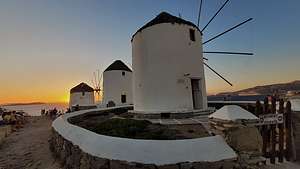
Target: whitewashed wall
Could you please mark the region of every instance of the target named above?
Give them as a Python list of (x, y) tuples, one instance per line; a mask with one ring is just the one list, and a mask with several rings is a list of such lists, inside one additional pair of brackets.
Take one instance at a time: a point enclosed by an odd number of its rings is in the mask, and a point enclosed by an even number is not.
[(53, 122), (52, 126), (56, 132), (57, 132), (63, 137), (79, 147), (83, 151), (91, 155), (102, 158), (147, 164), (165, 165), (166, 164), (175, 164), (181, 162), (212, 162), (237, 158), (236, 153), (229, 147), (221, 136), (214, 136), (195, 139), (173, 140), (144, 140), (123, 138), (100, 135), (75, 125), (70, 124), (67, 119), (72, 117), (92, 111), (109, 110), (113, 108), (105, 108), (103, 109), (97, 109), (85, 110), (67, 114), (60, 116)]
[[(109, 101), (113, 101), (117, 105), (122, 105), (121, 99), (121, 95), (124, 94), (126, 95), (126, 103), (124, 104), (131, 104), (133, 103), (132, 98), (132, 72), (121, 70), (112, 70), (108, 71), (104, 71), (103, 76), (103, 104), (106, 105)], [(125, 72), (125, 76), (122, 76), (122, 72)]]
[(70, 94), (69, 107), (76, 106), (78, 104), (80, 106), (90, 106), (94, 105), (94, 92), (85, 92), (84, 96), (83, 94), (82, 96), (82, 92), (75, 92)]
[(291, 109), (296, 112), (300, 112), (300, 99), (292, 99), (290, 100), (291, 104)]
[[(139, 111), (145, 111), (149, 113), (153, 112), (162, 111), (191, 110), (193, 109), (193, 104), (190, 78), (197, 78), (201, 79), (202, 97), (203, 110), (207, 108), (207, 104), (206, 91), (202, 52), (202, 37), (199, 31), (195, 28), (189, 25), (181, 24), (162, 23), (157, 25), (152, 26), (145, 29), (135, 35), (132, 42), (133, 83), (133, 94), (134, 110)], [(196, 42), (190, 41), (189, 29), (195, 29)], [(184, 76), (185, 74), (189, 74), (189, 76)]]

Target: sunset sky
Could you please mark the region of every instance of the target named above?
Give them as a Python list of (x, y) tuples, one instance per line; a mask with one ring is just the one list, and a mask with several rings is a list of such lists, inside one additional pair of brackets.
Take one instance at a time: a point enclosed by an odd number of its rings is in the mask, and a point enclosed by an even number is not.
[[(68, 101), (69, 89), (81, 82), (86, 82), (91, 84), (92, 74), (97, 69), (103, 70), (116, 59), (120, 59), (131, 66), (131, 37), (137, 29), (153, 18), (163, 10), (177, 16), (181, 14), (182, 18), (196, 23), (199, 0), (52, 0), (1, 0), (0, 5), (0, 87), (0, 103), (23, 102), (32, 102), (36, 101), (49, 102), (57, 102)], [(281, 82), (287, 82), (300, 79), (300, 58), (299, 54), (300, 22), (300, 0), (231, 0), (221, 13), (209, 26), (204, 32), (203, 41), (253, 16), (254, 20), (204, 46), (205, 51), (227, 51), (254, 52), (255, 56), (205, 55), (209, 64), (233, 83), (235, 87), (230, 87), (223, 81), (206, 69), (207, 93), (212, 94), (224, 91), (232, 91), (253, 86)], [(200, 27), (204, 26), (225, 0), (204, 0)]]

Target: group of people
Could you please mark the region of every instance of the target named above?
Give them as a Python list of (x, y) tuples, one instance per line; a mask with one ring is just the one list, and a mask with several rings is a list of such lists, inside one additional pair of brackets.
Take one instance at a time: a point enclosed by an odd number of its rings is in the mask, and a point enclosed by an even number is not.
[(52, 119), (54, 120), (56, 118), (63, 114), (63, 111), (59, 110), (59, 111), (55, 108), (53, 109), (47, 110), (47, 111), (44, 109), (41, 110), (41, 116), (48, 116)]
[(17, 127), (20, 127), (24, 125), (26, 121), (24, 112), (11, 111), (7, 111), (1, 110), (0, 115), (0, 125), (13, 125)]

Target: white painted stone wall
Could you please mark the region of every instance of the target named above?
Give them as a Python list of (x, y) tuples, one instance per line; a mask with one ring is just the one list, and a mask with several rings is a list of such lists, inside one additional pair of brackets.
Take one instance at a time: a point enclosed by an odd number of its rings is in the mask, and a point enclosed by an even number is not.
[[(111, 70), (109, 71), (104, 71), (103, 76), (103, 105), (106, 105), (109, 101), (113, 101), (116, 105), (126, 105), (131, 104), (133, 103), (132, 98), (132, 72), (127, 71), (123, 70)], [(122, 93), (126, 95), (126, 103), (122, 103), (121, 101), (121, 97)], [(125, 72), (125, 76), (122, 75), (122, 72)]]
[(56, 132), (57, 132), (63, 137), (79, 147), (83, 151), (94, 156), (107, 159), (141, 163), (146, 164), (153, 164), (157, 165), (174, 164), (181, 162), (213, 162), (237, 158), (236, 153), (229, 147), (221, 136), (214, 136), (194, 139), (172, 140), (144, 140), (123, 138), (100, 135), (75, 125), (70, 124), (67, 119), (79, 115), (92, 111), (109, 110), (114, 108), (104, 108), (102, 109), (95, 109), (78, 111), (73, 113), (65, 114), (59, 117), (53, 122), (52, 126)]
[[(201, 80), (200, 87), (203, 96), (202, 99), (203, 109), (207, 109), (207, 101), (205, 81), (202, 51), (202, 37), (199, 31), (195, 28), (189, 25), (181, 24), (162, 23), (148, 27), (135, 35), (132, 41), (132, 52), (133, 74), (133, 94), (134, 110), (148, 113), (166, 111), (191, 110), (193, 109), (193, 104), (190, 78), (198, 78)], [(195, 30), (195, 42), (190, 40), (189, 29)]]
[(94, 105), (94, 92), (85, 92), (83, 96), (83, 93), (81, 92), (70, 93), (69, 107), (76, 106), (76, 105), (83, 106), (90, 106)]
[(296, 112), (300, 112), (300, 99), (292, 99), (290, 100), (291, 104), (291, 109)]

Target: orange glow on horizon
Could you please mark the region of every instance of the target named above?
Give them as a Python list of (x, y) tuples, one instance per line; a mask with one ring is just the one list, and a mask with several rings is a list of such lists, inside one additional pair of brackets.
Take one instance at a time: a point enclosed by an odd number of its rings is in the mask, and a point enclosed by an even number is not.
[(52, 103), (67, 103), (69, 102), (69, 98), (67, 99), (64, 97), (59, 98), (58, 96), (58, 99), (49, 97), (50, 98), (31, 98), (23, 97), (19, 97), (15, 96), (17, 97), (12, 97), (4, 99), (0, 98), (0, 105), (2, 104), (19, 103), (31, 103), (35, 102)]
[[(26, 86), (20, 86), (16, 84), (6, 85), (4, 86), (2, 83), (0, 94), (0, 104), (15, 103), (30, 103), (34, 102), (55, 103), (68, 103), (70, 95), (69, 90), (74, 86), (80, 82), (75, 82), (73, 83), (67, 83), (67, 85), (55, 84), (52, 86), (54, 84), (40, 84), (35, 86), (31, 86), (24, 87)], [(251, 83), (246, 83), (236, 84), (232, 87), (222, 83), (222, 81), (218, 81), (218, 83), (212, 83), (209, 80), (206, 85), (207, 87), (207, 95), (214, 95), (223, 92), (229, 92), (236, 91), (252, 87), (259, 85), (265, 85), (278, 83), (282, 83), (291, 82), (291, 79), (284, 82), (280, 81), (271, 81), (267, 83), (263, 81), (254, 81)], [(102, 100), (102, 92), (99, 98), (95, 93), (95, 102)], [(26, 88), (26, 90), (23, 89)]]
[(30, 103), (34, 102), (53, 103), (68, 103), (69, 101), (69, 90), (64, 88), (60, 89), (59, 87), (52, 90), (49, 90), (53, 88), (54, 87), (44, 86), (45, 87), (39, 86), (35, 86), (31, 88), (28, 88), (25, 90), (15, 87), (17, 86), (11, 85), (13, 86), (1, 86), (0, 97), (0, 104), (19, 103)]

